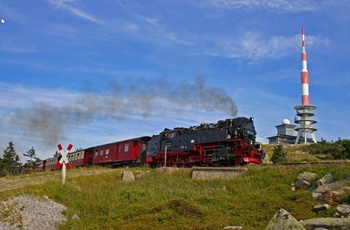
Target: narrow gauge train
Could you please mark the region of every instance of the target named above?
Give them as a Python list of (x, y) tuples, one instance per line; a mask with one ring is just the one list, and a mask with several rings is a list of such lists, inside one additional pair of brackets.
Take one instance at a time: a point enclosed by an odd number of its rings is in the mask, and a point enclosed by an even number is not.
[[(209, 124), (203, 123), (198, 126), (187, 128), (166, 129), (158, 134), (151, 137), (147, 136), (100, 145), (69, 153), (67, 157), (72, 167), (76, 167), (90, 165), (109, 165), (113, 166), (130, 165), (137, 165), (147, 163), (154, 167), (164, 166), (165, 162), (167, 166), (191, 167), (195, 165), (206, 166), (243, 165), (249, 163), (261, 163), (265, 155), (260, 145), (255, 143), (256, 135), (253, 118), (237, 117), (239, 118), (228, 119)], [(40, 170), (50, 169), (55, 171), (57, 162), (60, 158), (51, 158), (43, 161), (41, 166), (39, 166)]]
[(238, 117), (238, 118), (222, 120), (215, 123), (209, 124), (203, 123), (198, 126), (187, 128), (166, 129), (158, 135), (154, 135), (148, 143), (147, 158), (147, 162), (154, 166), (159, 166), (164, 165), (165, 160), (167, 166), (174, 166), (176, 165), (180, 167), (187, 166), (191, 167), (195, 165), (208, 166), (243, 165), (249, 163), (261, 163), (265, 155), (264, 151), (261, 149), (261, 145), (255, 143), (256, 139), (256, 133), (254, 125), (253, 118)]

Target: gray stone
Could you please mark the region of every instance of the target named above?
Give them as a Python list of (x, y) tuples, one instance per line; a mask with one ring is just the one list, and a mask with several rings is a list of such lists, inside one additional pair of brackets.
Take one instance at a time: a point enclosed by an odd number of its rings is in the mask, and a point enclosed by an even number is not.
[(243, 230), (243, 227), (241, 226), (227, 226), (223, 228), (226, 230)]
[(123, 171), (122, 174), (122, 181), (125, 182), (131, 182), (135, 180), (135, 178), (132, 172), (133, 171)]
[(327, 203), (331, 205), (335, 205), (341, 202), (343, 198), (342, 198), (345, 192), (346, 191), (340, 190), (336, 190), (338, 191), (329, 191), (322, 193), (322, 197), (320, 198), (322, 201)]
[(193, 167), (192, 170), (192, 179), (208, 180), (209, 179), (229, 179), (238, 177), (243, 175), (248, 169), (245, 167)]
[(270, 221), (267, 227), (266, 226), (266, 230), (277, 230), (286, 229), (301, 230), (305, 230), (305, 229), (289, 212), (283, 209), (279, 209)]
[(332, 174), (330, 173), (329, 173), (324, 176), (324, 177), (317, 181), (319, 185), (319, 186), (329, 184), (334, 182), (334, 178)]
[(75, 213), (72, 217), (72, 220), (79, 221), (80, 219), (78, 215), (76, 214)]
[(312, 210), (312, 211), (317, 212), (329, 209), (331, 207), (327, 204), (323, 204), (319, 205), (315, 205)]
[(174, 172), (178, 172), (179, 170), (179, 168), (175, 167), (159, 167), (161, 168), (156, 168), (155, 170), (160, 173), (167, 175), (170, 175), (174, 173)]
[(313, 192), (312, 195), (315, 200), (320, 200), (321, 196), (322, 198), (322, 193), (319, 193)]
[(310, 182), (309, 182), (305, 180), (297, 180), (294, 185), (294, 188), (297, 189), (306, 189), (310, 186)]
[(350, 218), (315, 218), (313, 219), (303, 220), (299, 222), (304, 226), (305, 229), (309, 230), (313, 230), (317, 228), (322, 228), (336, 230), (346, 230), (350, 229)]
[(346, 217), (345, 218), (349, 217), (350, 213), (350, 206), (348, 205), (338, 205), (336, 209), (337, 213), (342, 217)]
[(314, 191), (320, 186), (329, 184), (334, 182), (334, 178), (332, 174), (330, 173), (327, 174), (322, 178), (316, 181), (308, 190), (310, 191)]
[(316, 179), (317, 175), (316, 173), (304, 172), (305, 173), (300, 173), (297, 178), (296, 182), (293, 184), (292, 185), (292, 190), (301, 189), (308, 189), (310, 187), (311, 183), (312, 182)]
[(315, 173), (306, 172), (299, 174), (297, 178), (297, 180), (304, 181), (312, 182), (313, 181), (317, 178), (317, 174)]
[(341, 189), (341, 188), (350, 186), (350, 181), (348, 178), (347, 180), (343, 180), (339, 181), (324, 185), (318, 187), (315, 191), (315, 192), (319, 193), (323, 193), (328, 191), (337, 190)]

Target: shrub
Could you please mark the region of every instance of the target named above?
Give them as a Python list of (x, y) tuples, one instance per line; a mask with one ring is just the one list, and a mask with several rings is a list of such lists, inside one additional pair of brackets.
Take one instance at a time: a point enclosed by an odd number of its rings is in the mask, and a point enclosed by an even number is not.
[(274, 163), (286, 163), (287, 161), (287, 153), (283, 151), (283, 146), (281, 145), (276, 145), (275, 147), (274, 145), (273, 157), (272, 155), (271, 161)]

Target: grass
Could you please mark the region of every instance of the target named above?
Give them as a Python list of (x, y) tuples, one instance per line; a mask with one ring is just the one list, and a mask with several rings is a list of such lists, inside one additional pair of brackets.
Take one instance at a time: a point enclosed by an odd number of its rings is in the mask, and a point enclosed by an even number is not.
[[(229, 225), (239, 225), (246, 229), (264, 229), (277, 210), (283, 208), (290, 212), (297, 220), (317, 217), (315, 213), (311, 211), (312, 207), (319, 203), (312, 199), (311, 193), (300, 190), (292, 192), (289, 185), (294, 182), (299, 173), (307, 171), (317, 173), (320, 178), (327, 173), (331, 172), (337, 180), (341, 179), (344, 173), (348, 172), (348, 166), (338, 165), (319, 165), (309, 166), (303, 165), (295, 167), (272, 166), (252, 167), (242, 176), (234, 179), (204, 181), (191, 179), (191, 173), (187, 170), (177, 172), (171, 175), (164, 175), (152, 170), (143, 177), (131, 183), (125, 183), (120, 180), (123, 169), (109, 170), (99, 174), (100, 168), (87, 169), (89, 176), (82, 176), (72, 177), (79, 169), (68, 170), (66, 185), (62, 185), (60, 175), (56, 174), (51, 180), (42, 184), (30, 185), (1, 193), (0, 198), (5, 199), (12, 196), (21, 195), (47, 196), (52, 199), (67, 206), (66, 214), (68, 221), (58, 229), (207, 229), (221, 229)], [(151, 169), (145, 168), (132, 168), (135, 175)], [(332, 209), (317, 216), (331, 216)], [(80, 220), (72, 218), (75, 214), (79, 216)], [(45, 176), (39, 172), (39, 176)], [(48, 174), (52, 177), (52, 173)]]
[[(286, 157), (288, 162), (292, 162), (296, 163), (305, 162), (311, 163), (313, 162), (317, 162), (321, 161), (316, 157), (319, 155), (313, 154), (309, 154), (303, 151), (304, 147), (303, 145), (290, 145), (292, 146), (287, 146), (283, 147), (283, 151), (287, 153), (287, 157)], [(268, 144), (270, 145), (263, 145), (263, 148), (265, 152), (266, 152), (268, 156), (267, 159), (271, 159), (271, 156), (272, 158), (274, 151), (274, 147), (277, 145), (272, 145)]]

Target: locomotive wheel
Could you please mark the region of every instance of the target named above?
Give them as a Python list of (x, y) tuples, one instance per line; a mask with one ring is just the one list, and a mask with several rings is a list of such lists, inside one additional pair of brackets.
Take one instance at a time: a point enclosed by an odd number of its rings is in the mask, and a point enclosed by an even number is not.
[(189, 167), (193, 167), (194, 166), (196, 162), (195, 163), (195, 158), (191, 158), (191, 157), (187, 159), (187, 164)]
[(176, 165), (176, 158), (174, 157), (172, 157), (168, 159), (167, 162), (167, 166), (172, 167)]
[(234, 164), (238, 166), (243, 165), (243, 161), (244, 162), (242, 158), (240, 157), (236, 157), (234, 160)]
[(180, 157), (177, 162), (177, 166), (180, 167), (184, 167), (186, 164), (186, 157)]
[(215, 167), (219, 167), (220, 166), (220, 162), (218, 161), (214, 161), (216, 162), (211, 162), (211, 165)]
[(157, 162), (157, 167), (163, 167), (164, 165), (164, 159), (158, 159)]

